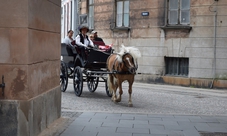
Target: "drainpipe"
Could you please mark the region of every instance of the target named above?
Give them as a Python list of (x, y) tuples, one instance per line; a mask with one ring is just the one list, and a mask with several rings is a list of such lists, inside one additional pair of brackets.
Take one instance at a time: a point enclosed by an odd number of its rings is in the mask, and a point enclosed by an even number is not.
[(216, 76), (216, 47), (217, 33), (217, 6), (216, 4), (215, 10), (212, 12), (215, 12), (214, 19), (214, 55), (213, 70), (213, 78), (212, 82), (210, 86), (210, 89), (213, 88), (213, 84)]

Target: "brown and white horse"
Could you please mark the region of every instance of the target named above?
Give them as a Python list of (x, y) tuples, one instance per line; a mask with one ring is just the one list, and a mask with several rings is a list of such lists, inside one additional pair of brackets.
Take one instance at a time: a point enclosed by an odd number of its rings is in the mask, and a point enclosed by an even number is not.
[[(141, 56), (140, 52), (137, 48), (131, 47), (125, 47), (123, 44), (121, 50), (119, 53), (117, 53), (113, 54), (108, 57), (107, 62), (107, 68), (109, 72), (111, 72), (112, 73), (108, 75), (108, 87), (111, 94), (112, 92), (112, 101), (116, 102), (120, 102), (121, 100), (121, 96), (123, 93), (122, 86), (122, 82), (124, 81), (128, 81), (129, 87), (128, 91), (129, 95), (128, 105), (131, 107), (133, 106), (131, 98), (132, 90), (132, 86), (134, 81), (134, 77), (136, 73), (137, 67), (138, 69), (137, 58), (139, 58)], [(119, 95), (117, 96), (116, 92), (118, 88), (119, 86)]]

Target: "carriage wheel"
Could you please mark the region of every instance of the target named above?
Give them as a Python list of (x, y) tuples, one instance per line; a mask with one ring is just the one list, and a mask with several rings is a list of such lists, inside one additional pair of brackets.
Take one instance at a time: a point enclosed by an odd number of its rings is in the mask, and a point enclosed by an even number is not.
[(74, 69), (73, 82), (75, 94), (78, 96), (80, 96), (82, 94), (83, 86), (83, 77), (81, 69), (79, 66), (75, 67)]
[(65, 62), (61, 61), (60, 74), (60, 87), (62, 92), (65, 92), (67, 88), (68, 84), (68, 75), (67, 70), (68, 70), (66, 65)]
[(112, 97), (112, 94), (109, 90), (108, 85), (107, 81), (108, 83), (108, 77), (105, 81), (105, 87), (107, 96)]
[(97, 90), (99, 80), (99, 76), (98, 78), (95, 74), (91, 75), (93, 76), (87, 77), (87, 86), (89, 91), (91, 92), (95, 92), (96, 88)]

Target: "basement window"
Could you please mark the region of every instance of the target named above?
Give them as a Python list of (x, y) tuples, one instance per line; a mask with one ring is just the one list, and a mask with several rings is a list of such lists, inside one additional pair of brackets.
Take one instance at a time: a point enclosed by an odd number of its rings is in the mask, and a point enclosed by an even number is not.
[(171, 57), (165, 57), (166, 74), (166, 75), (181, 76), (188, 76), (189, 70), (189, 58), (185, 58)]

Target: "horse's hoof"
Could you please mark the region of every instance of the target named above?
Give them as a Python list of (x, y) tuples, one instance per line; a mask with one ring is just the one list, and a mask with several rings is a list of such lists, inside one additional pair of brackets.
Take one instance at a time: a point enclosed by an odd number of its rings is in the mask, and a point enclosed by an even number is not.
[(110, 99), (115, 103), (119, 102), (115, 99)]
[(116, 102), (120, 102), (122, 101), (117, 99)]
[(133, 104), (128, 104), (128, 107), (133, 107)]

